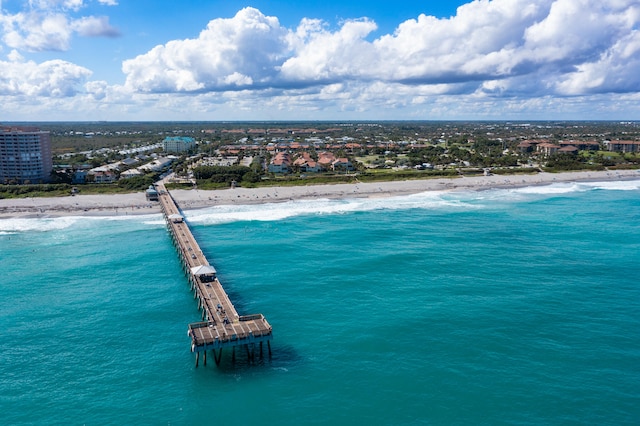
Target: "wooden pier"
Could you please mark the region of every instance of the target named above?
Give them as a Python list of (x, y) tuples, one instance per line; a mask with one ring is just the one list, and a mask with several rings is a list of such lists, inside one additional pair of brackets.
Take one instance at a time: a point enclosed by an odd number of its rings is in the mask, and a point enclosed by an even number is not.
[(158, 183), (156, 187), (160, 204), (171, 236), (182, 263), (199, 308), (202, 312), (202, 321), (188, 325), (188, 334), (192, 340), (191, 349), (196, 355), (196, 368), (198, 365), (201, 352), (206, 366), (208, 350), (212, 350), (216, 364), (220, 363), (223, 348), (232, 349), (232, 358), (235, 362), (236, 347), (244, 346), (249, 360), (253, 361), (258, 350), (261, 357), (263, 353), (263, 342), (267, 343), (269, 356), (271, 356), (270, 340), (272, 339), (272, 328), (262, 314), (239, 315), (217, 277), (215, 269), (210, 265), (185, 221), (176, 203), (162, 183)]

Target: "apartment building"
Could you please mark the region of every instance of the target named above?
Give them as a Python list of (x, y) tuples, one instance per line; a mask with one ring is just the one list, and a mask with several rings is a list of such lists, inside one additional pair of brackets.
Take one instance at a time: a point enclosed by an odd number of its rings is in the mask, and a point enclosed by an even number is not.
[(180, 153), (187, 152), (196, 147), (196, 142), (194, 138), (190, 137), (166, 137), (162, 143), (164, 152), (169, 152)]
[(49, 132), (30, 127), (6, 127), (0, 126), (0, 183), (41, 183), (49, 181), (53, 167), (50, 136)]

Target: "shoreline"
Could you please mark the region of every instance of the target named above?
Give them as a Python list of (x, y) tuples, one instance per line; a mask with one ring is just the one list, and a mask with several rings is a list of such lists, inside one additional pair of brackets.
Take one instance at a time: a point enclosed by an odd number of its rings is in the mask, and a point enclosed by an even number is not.
[[(431, 191), (482, 190), (498, 188), (516, 188), (561, 183), (596, 181), (616, 181), (640, 179), (640, 170), (621, 170), (617, 171), (601, 171), (550, 173), (540, 173), (533, 175), (497, 175), (470, 177), (442, 178), (397, 181), (299, 186), (282, 186), (251, 188), (240, 187), (218, 190), (181, 189), (170, 191), (181, 209), (185, 211), (219, 205), (250, 204), (259, 204), (323, 198), (333, 199), (386, 197), (408, 195)], [(11, 199), (0, 199), (0, 219), (15, 218), (53, 218), (63, 216), (92, 216), (96, 217), (153, 214), (161, 212), (158, 202), (147, 201), (144, 192), (125, 194), (78, 195), (62, 197), (46, 197)]]

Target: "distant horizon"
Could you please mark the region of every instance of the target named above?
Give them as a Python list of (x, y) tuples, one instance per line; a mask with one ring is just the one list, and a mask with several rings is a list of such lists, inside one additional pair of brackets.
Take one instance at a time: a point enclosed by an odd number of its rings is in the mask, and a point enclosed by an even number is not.
[(615, 119), (540, 119), (536, 120), (482, 119), (471, 120), (463, 119), (382, 119), (378, 120), (374, 119), (368, 120), (364, 119), (360, 120), (334, 120), (328, 119), (326, 120), (132, 120), (128, 121), (122, 120), (88, 120), (84, 121), (74, 120), (44, 121), (0, 121), (0, 126), (15, 124), (53, 124), (70, 123), (93, 124), (146, 123), (185, 123), (189, 124), (202, 123), (223, 124), (256, 123), (348, 123), (352, 124), (363, 123), (440, 123), (444, 122), (465, 123), (557, 123), (605, 123), (628, 124), (640, 124), (640, 119), (635, 120)]

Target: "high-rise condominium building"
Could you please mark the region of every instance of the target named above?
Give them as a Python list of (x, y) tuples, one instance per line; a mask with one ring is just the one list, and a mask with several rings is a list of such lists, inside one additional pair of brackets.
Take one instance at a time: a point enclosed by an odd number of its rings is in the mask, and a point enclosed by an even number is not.
[(50, 136), (49, 132), (30, 127), (6, 127), (0, 126), (0, 183), (40, 183), (49, 181), (53, 166), (52, 159)]

